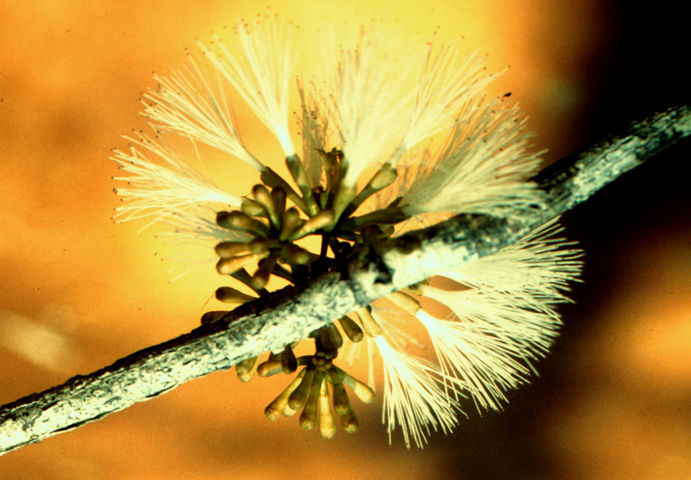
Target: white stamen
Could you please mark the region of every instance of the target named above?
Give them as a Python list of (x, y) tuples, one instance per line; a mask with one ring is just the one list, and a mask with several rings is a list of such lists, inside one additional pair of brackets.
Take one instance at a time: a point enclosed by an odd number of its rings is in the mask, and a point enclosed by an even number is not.
[(459, 113), (465, 104), (477, 97), (496, 76), (485, 74), (485, 61), (475, 53), (466, 58), (460, 58), (458, 42), (450, 43), (442, 46), (437, 54), (433, 55), (431, 41), (426, 52), (418, 83), (414, 113), (404, 141), (406, 148), (410, 148), (422, 140), (439, 132), (453, 127)]
[[(531, 370), (513, 357), (505, 353), (505, 339), (494, 337), (479, 325), (469, 321), (444, 320), (433, 317), (421, 309), (416, 316), (428, 331), (434, 347), (441, 370), (445, 375), (460, 379), (479, 409), (501, 409), (501, 405), (506, 399), (504, 392), (524, 382)], [(456, 397), (458, 390), (450, 387), (450, 394)]]
[[(114, 218), (125, 221), (148, 217), (153, 218), (143, 229), (160, 220), (171, 220), (174, 215), (206, 206), (240, 206), (240, 199), (223, 191), (182, 161), (176, 158), (175, 154), (164, 145), (144, 135), (139, 141), (125, 136), (133, 145), (128, 153), (115, 149), (112, 159), (118, 163), (121, 169), (129, 173), (127, 177), (114, 177), (115, 180), (126, 182), (128, 186), (115, 189), (116, 193), (122, 197), (124, 203), (116, 209), (116, 214)], [(139, 150), (137, 146), (153, 154), (167, 166), (163, 166), (152, 162)]]
[(292, 41), (286, 25), (274, 19), (255, 22), (252, 29), (245, 23), (238, 24), (237, 34), (243, 48), (244, 56), (238, 57), (232, 54), (222, 42), (216, 42), (218, 52), (199, 44), (201, 49), (216, 68), (238, 91), (251, 109), (270, 131), (277, 137), (286, 156), (292, 156), (295, 152), (288, 127), (289, 90), (292, 70), (295, 62), (295, 58), (292, 47)]
[(445, 433), (450, 432), (457, 422), (455, 413), (458, 407), (456, 402), (445, 394), (439, 383), (441, 372), (432, 364), (422, 359), (395, 350), (383, 337), (379, 336), (374, 339), (381, 355), (384, 369), (384, 406), (382, 420), (386, 423), (390, 443), (392, 433), (396, 425), (400, 425), (406, 446), (410, 447), (411, 436), (417, 447), (423, 447), (431, 428), (436, 431), (440, 429)]
[(554, 237), (564, 230), (557, 225), (557, 218), (538, 228), (516, 243), (492, 255), (486, 256), (464, 265), (454, 271), (446, 272), (442, 275), (460, 283), (477, 287), (487, 286), (499, 292), (510, 292), (513, 297), (520, 297), (523, 303), (539, 310), (547, 306), (568, 301), (563, 292), (568, 290), (569, 282), (577, 281), (582, 267), (581, 250), (573, 248), (573, 243), (567, 242), (560, 238)]
[(169, 77), (153, 76), (159, 84), (159, 89), (150, 91), (143, 97), (154, 103), (145, 103), (146, 107), (144, 114), (152, 120), (160, 129), (185, 135), (218, 149), (227, 152), (260, 171), (265, 168), (245, 147), (239, 138), (229, 111), (229, 103), (226, 98), (221, 80), (216, 82), (216, 91), (212, 88), (207, 77), (194, 60), (190, 60), (190, 65), (184, 71), (176, 71)]
[[(352, 51), (343, 51), (338, 65), (333, 95), (333, 107), (342, 143), (342, 149), (347, 168), (343, 183), (347, 187), (353, 187), (360, 174), (368, 167), (377, 163), (383, 163), (396, 154), (396, 149), (401, 145), (411, 117), (412, 95), (401, 91), (401, 77), (405, 77), (407, 68), (400, 61), (392, 64), (393, 60), (383, 49), (395, 50), (395, 46), (365, 31), (361, 36), (357, 47)], [(415, 64), (414, 59), (408, 59), (410, 64)]]
[(559, 317), (554, 310), (545, 305), (540, 311), (532, 309), (532, 304), (525, 302), (523, 297), (495, 291), (488, 288), (453, 291), (443, 290), (428, 286), (422, 286), (423, 296), (431, 298), (449, 307), (462, 322), (471, 322), (478, 331), (488, 336), (488, 342), (496, 342), (496, 354), (507, 355), (528, 361), (542, 357), (551, 345), (561, 324)]
[(502, 216), (510, 214), (516, 215), (541, 203), (541, 195), (533, 183), (525, 181), (537, 172), (541, 161), (537, 155), (526, 152), (527, 136), (521, 132), (523, 123), (517, 118), (518, 112), (515, 107), (506, 109), (497, 102), (486, 102), (477, 97), (473, 102), (466, 104), (456, 124), (455, 128), (434, 164), (429, 166), (410, 187), (403, 197), (404, 210), (412, 215), (430, 212), (447, 212), (480, 213)]

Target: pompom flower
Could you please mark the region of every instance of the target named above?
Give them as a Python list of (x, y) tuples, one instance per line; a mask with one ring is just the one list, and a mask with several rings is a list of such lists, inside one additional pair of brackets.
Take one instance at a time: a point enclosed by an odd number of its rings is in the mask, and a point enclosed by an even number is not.
[[(462, 57), (457, 42), (437, 46), (432, 42), (401, 56), (382, 33), (363, 30), (355, 45), (335, 51), (333, 69), (321, 92), (294, 71), (293, 30), (276, 19), (262, 19), (252, 25), (240, 22), (235, 30), (243, 51), (237, 56), (218, 40), (212, 48), (200, 45), (201, 56), (167, 77), (157, 76), (158, 88), (145, 94), (145, 113), (157, 135), (140, 134), (128, 152), (116, 150), (113, 157), (127, 175), (115, 178), (128, 184), (116, 189), (123, 201), (115, 217), (120, 220), (147, 219), (169, 224), (176, 233), (213, 240), (219, 258), (216, 269), (245, 287), (224, 286), (215, 291), (217, 299), (226, 303), (242, 303), (268, 294), (272, 276), (297, 286), (333, 268), (357, 246), (398, 234), (415, 222), (429, 223), (461, 212), (515, 217), (542, 206), (542, 195), (530, 178), (539, 170), (539, 156), (530, 151), (522, 117), (504, 98), (489, 98), (483, 90), (494, 77), (486, 73), (482, 56)], [(567, 301), (565, 292), (580, 273), (580, 251), (557, 236), (560, 230), (554, 220), (512, 246), (395, 293), (310, 334), (313, 353), (297, 357), (292, 344), (264, 359), (250, 358), (235, 366), (240, 380), (282, 373), (296, 376), (264, 411), (270, 420), (297, 414), (302, 428), (317, 428), (326, 439), (335, 435), (337, 419), (344, 431), (355, 432), (359, 426), (349, 394), (368, 404), (375, 399), (374, 383), (365, 384), (345, 371), (344, 347), (366, 345), (370, 360), (383, 366), (383, 419), (390, 437), (398, 426), (407, 445), (423, 446), (431, 430), (452, 431), (465, 401), (481, 409), (501, 409), (507, 391), (528, 380), (536, 360), (545, 355), (557, 335), (560, 321), (555, 305)], [(177, 135), (216, 149), (256, 169), (258, 183), (243, 198), (222, 190), (183, 161), (165, 139)], [(228, 93), (234, 90), (282, 147), (290, 178), (282, 177), (248, 150), (239, 136)], [(412, 355), (409, 329), (416, 326), (424, 329), (435, 352), (426, 359)], [(290, 128), (288, 107), (295, 78), (302, 117), (294, 130)], [(299, 240), (309, 236), (321, 238), (321, 248), (311, 251)], [(224, 312), (208, 312), (201, 322), (212, 322)], [(295, 133), (302, 136), (302, 153), (295, 151)]]

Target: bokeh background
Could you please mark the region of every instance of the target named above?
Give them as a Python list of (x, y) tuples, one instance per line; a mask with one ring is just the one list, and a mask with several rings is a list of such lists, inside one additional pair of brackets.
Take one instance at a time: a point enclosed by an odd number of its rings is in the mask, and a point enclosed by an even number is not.
[[(510, 91), (530, 118), (528, 127), (537, 133), (536, 146), (547, 148), (549, 162), (622, 127), (632, 119), (670, 104), (688, 101), (686, 26), (670, 0), (634, 7), (634, 2), (527, 0), (253, 2), (247, 1), (0, 1), (0, 405), (62, 382), (71, 375), (89, 373), (127, 354), (194, 328), (213, 290), (222, 283), (209, 264), (172, 283), (180, 264), (169, 259), (172, 249), (136, 224), (116, 225), (110, 219), (118, 200), (111, 190), (116, 169), (107, 159), (113, 146), (125, 147), (119, 135), (144, 126), (138, 97), (154, 83), (150, 75), (184, 63), (185, 49), (244, 18), (268, 11), (287, 16), (307, 33), (299, 55), (311, 62), (322, 38), (373, 19), (414, 39), (465, 37), (464, 48), (488, 52), (491, 70), (512, 66), (493, 87), (498, 95)], [(286, 379), (238, 383), (233, 373), (216, 373), (185, 385), (161, 397), (0, 458), (1, 479), (303, 479), (322, 478), (473, 479), (689, 479), (691, 472), (691, 195), (682, 168), (690, 161), (687, 141), (619, 181), (564, 218), (568, 235), (587, 251), (584, 283), (574, 286), (574, 304), (563, 307), (565, 327), (550, 356), (539, 364), (540, 377), (512, 394), (503, 413), (470, 414), (450, 436), (433, 435), (426, 449), (406, 451), (399, 437), (389, 447), (378, 407), (360, 408), (361, 432), (324, 441), (314, 432), (303, 432), (292, 419), (271, 423), (261, 413)], [(245, 137), (262, 149), (261, 130), (237, 107)], [(226, 163), (239, 185), (252, 185), (252, 171)]]

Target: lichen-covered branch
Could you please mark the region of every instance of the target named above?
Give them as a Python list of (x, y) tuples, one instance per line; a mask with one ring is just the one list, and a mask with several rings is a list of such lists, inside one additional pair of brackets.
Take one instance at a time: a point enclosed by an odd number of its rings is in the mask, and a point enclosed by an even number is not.
[(624, 173), (641, 164), (662, 150), (691, 134), (691, 106), (681, 106), (669, 109), (633, 123), (627, 132), (618, 136), (613, 136), (586, 150), (572, 154), (559, 161), (542, 171), (535, 179), (548, 194), (550, 211), (546, 214), (558, 215), (563, 213), (589, 198), (592, 194)]
[(242, 360), (270, 350), (279, 350), (285, 345), (305, 337), (312, 331), (387, 294), (479, 257), (490, 254), (513, 242), (540, 224), (570, 209), (625, 172), (640, 164), (659, 151), (691, 133), (691, 107), (677, 107), (636, 123), (625, 135), (613, 138), (579, 154), (568, 157), (546, 169), (536, 178), (549, 197), (549, 207), (519, 222), (479, 215), (459, 215), (439, 224), (364, 248), (343, 264), (340, 271), (332, 271), (299, 288), (290, 287), (256, 301), (242, 305), (217, 321), (203, 325), (182, 336), (137, 352), (89, 375), (73, 377), (63, 384), (40, 393), (27, 396), (0, 408), (0, 455), (58, 433), (70, 430), (141, 401), (155, 397), (190, 380), (218, 370), (228, 369)]

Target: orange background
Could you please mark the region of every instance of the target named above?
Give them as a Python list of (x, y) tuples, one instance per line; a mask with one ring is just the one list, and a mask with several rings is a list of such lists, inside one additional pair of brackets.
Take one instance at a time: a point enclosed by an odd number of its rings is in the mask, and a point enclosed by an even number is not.
[[(108, 159), (110, 147), (126, 145), (118, 135), (143, 126), (138, 98), (153, 82), (150, 74), (183, 64), (185, 47), (267, 7), (297, 22), (311, 39), (374, 19), (408, 35), (429, 38), (438, 25), (441, 39), (465, 36), (468, 49), (487, 51), (491, 70), (512, 67), (494, 86), (495, 94), (510, 91), (530, 117), (529, 128), (537, 132), (536, 146), (549, 148), (548, 161), (556, 159), (646, 112), (687, 99), (681, 69), (681, 13), (663, 13), (665, 2), (656, 2), (644, 11), (609, 1), (339, 1), (248, 2), (224, 1), (20, 1), (0, 0), (0, 389), (0, 405), (109, 364), (115, 359), (194, 328), (212, 291), (223, 283), (209, 262), (175, 283), (169, 283), (179, 265), (161, 258), (175, 252), (135, 224), (116, 225), (109, 220), (118, 201), (111, 191), (117, 170)], [(232, 373), (217, 373), (187, 384), (162, 397), (0, 458), (0, 479), (198, 479), (435, 478), (687, 479), (691, 474), (691, 239), (689, 187), (675, 174), (689, 150), (682, 145), (627, 177), (564, 218), (569, 236), (587, 249), (585, 283), (574, 288), (575, 304), (563, 308), (566, 327), (551, 355), (538, 366), (542, 376), (515, 392), (503, 413), (470, 414), (451, 436), (434, 435), (426, 449), (406, 451), (399, 438), (389, 447), (378, 407), (358, 406), (362, 432), (322, 441), (315, 432), (303, 432), (292, 418), (272, 425), (261, 413), (286, 380), (275, 379), (240, 384)], [(249, 140), (262, 134), (238, 110)], [(311, 60), (314, 40), (299, 52)]]

